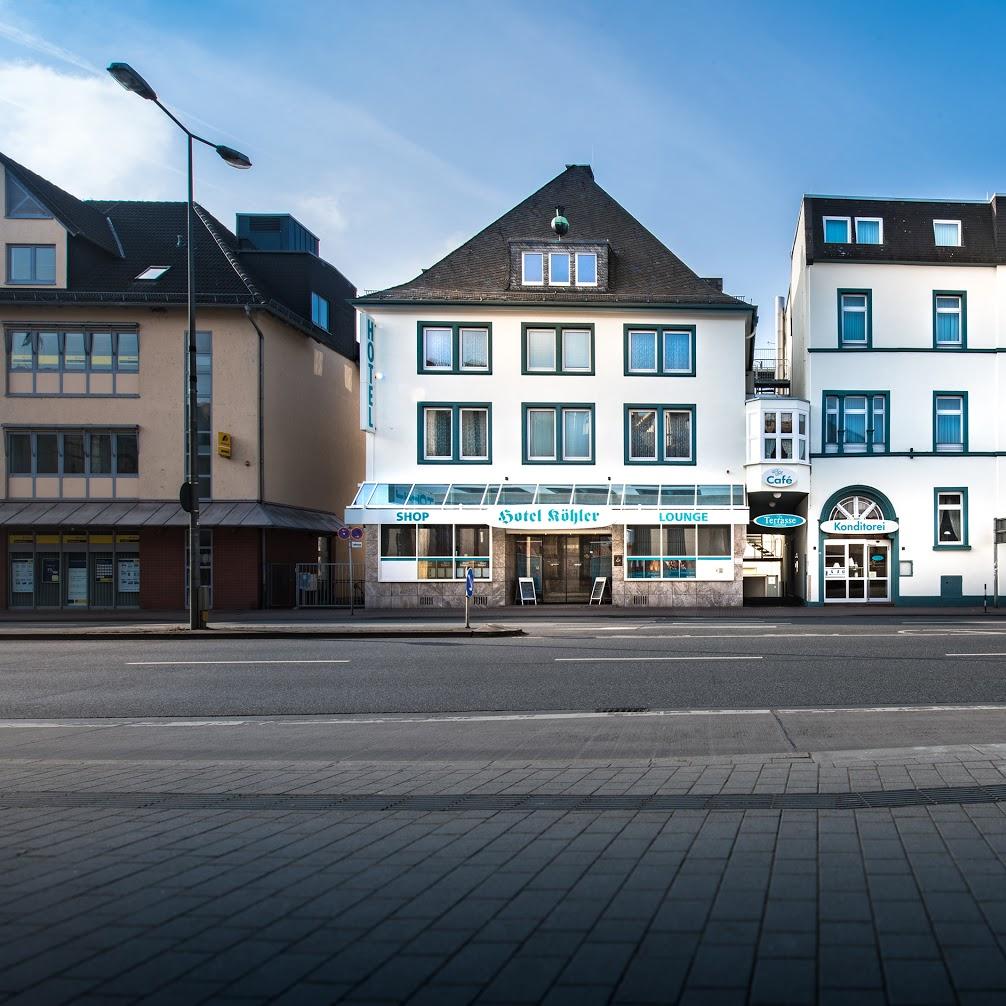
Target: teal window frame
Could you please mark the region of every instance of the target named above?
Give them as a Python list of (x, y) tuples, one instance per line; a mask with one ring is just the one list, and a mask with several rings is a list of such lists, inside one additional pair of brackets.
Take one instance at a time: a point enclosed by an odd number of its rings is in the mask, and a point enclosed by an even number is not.
[[(934, 526), (934, 538), (933, 549), (939, 551), (951, 551), (970, 550), (969, 529), (969, 511), (968, 488), (960, 486), (935, 486), (933, 492)], [(961, 511), (962, 541), (948, 544), (942, 543), (940, 539), (940, 517), (939, 496), (944, 493), (959, 493), (961, 497)]]
[[(594, 465), (596, 461), (596, 410), (595, 403), (558, 402), (522, 402), (521, 409), (522, 431), (521, 435), (522, 457), (522, 465)], [(528, 413), (533, 410), (552, 410), (555, 416), (555, 439), (556, 455), (555, 459), (530, 459), (529, 451)], [(565, 410), (590, 411), (590, 450), (589, 459), (564, 459), (564, 427), (563, 414)]]
[[(838, 288), (837, 293), (837, 343), (839, 348), (845, 350), (867, 350), (872, 349), (872, 289), (860, 288)], [(865, 310), (866, 336), (864, 342), (846, 342), (843, 336), (844, 326), (844, 318), (843, 297), (848, 296), (865, 296), (866, 300)]]
[[(696, 326), (667, 324), (652, 325), (638, 324), (623, 324), (623, 376), (656, 377), (696, 377)], [(665, 370), (664, 365), (664, 351), (665, 333), (685, 332), (689, 335), (690, 368), (686, 370)], [(656, 333), (656, 370), (639, 370), (631, 368), (630, 339), (632, 333)]]
[[(933, 453), (941, 455), (963, 455), (969, 452), (968, 392), (956, 390), (938, 390), (933, 392), (932, 412), (933, 416)], [(940, 450), (937, 439), (937, 426), (938, 422), (937, 403), (940, 397), (957, 398), (961, 399), (961, 426), (962, 442), (960, 450)]]
[[(629, 403), (623, 406), (623, 459), (625, 465), (646, 467), (695, 466), (697, 462), (697, 408), (694, 403), (684, 404)], [(655, 411), (657, 415), (656, 423), (657, 457), (653, 459), (630, 458), (630, 414), (635, 411)], [(665, 455), (665, 416), (666, 412), (687, 412), (691, 413), (690, 428), (690, 459), (673, 458), (667, 459)]]
[[(822, 398), (821, 454), (829, 456), (866, 456), (890, 453), (891, 422), (890, 397), (890, 390), (823, 390)], [(867, 424), (865, 432), (866, 439), (862, 450), (848, 450), (844, 439), (845, 427), (845, 399), (865, 396), (867, 403)], [(884, 437), (882, 449), (878, 450), (872, 438), (876, 413), (874, 399), (879, 397), (884, 398)], [(836, 423), (837, 442), (834, 450), (828, 450), (829, 444), (827, 437), (828, 412), (827, 401), (833, 397), (838, 399), (838, 409)]]
[[(521, 376), (594, 376), (596, 369), (595, 336), (595, 327), (593, 323), (585, 323), (581, 324), (569, 323), (558, 324), (523, 322), (521, 326)], [(530, 330), (547, 331), (555, 331), (555, 369), (528, 369), (528, 334)], [(590, 358), (590, 369), (564, 369), (562, 354), (563, 332), (589, 332)]]
[[(932, 294), (933, 336), (933, 348), (943, 352), (963, 351), (967, 349), (967, 292), (962, 290), (934, 290)], [(956, 297), (960, 299), (960, 342), (951, 344), (939, 343), (937, 339), (937, 305), (939, 297)]]
[[(431, 375), (491, 375), (493, 370), (492, 337), (492, 322), (460, 322), (418, 321), (417, 326), (417, 373)], [(452, 355), (450, 368), (426, 368), (425, 363), (425, 341), (424, 334), (426, 329), (450, 329), (452, 333)], [(487, 368), (461, 367), (461, 333), (462, 329), (474, 329), (487, 331)]]
[[(417, 463), (421, 465), (492, 465), (492, 402), (448, 402), (422, 401), (417, 404)], [(471, 409), (484, 409), (487, 413), (487, 457), (483, 459), (468, 459), (460, 457), (461, 435), (461, 411)], [(451, 413), (451, 456), (443, 458), (425, 458), (425, 413), (427, 409), (449, 409)]]

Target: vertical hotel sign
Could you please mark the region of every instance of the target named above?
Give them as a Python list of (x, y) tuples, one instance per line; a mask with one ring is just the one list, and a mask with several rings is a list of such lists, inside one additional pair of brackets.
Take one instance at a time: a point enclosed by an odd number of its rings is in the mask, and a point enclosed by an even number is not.
[(360, 401), (360, 426), (363, 431), (376, 432), (375, 418), (376, 352), (374, 319), (364, 312), (359, 312), (359, 333), (361, 368)]

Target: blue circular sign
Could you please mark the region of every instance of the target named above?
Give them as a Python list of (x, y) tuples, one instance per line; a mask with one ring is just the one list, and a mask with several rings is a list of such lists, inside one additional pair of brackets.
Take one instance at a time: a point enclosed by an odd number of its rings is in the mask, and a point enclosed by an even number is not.
[(776, 529), (782, 529), (796, 527), (800, 526), (806, 523), (806, 519), (799, 515), (778, 513), (780, 514), (766, 514), (754, 518), (753, 523), (761, 527)]

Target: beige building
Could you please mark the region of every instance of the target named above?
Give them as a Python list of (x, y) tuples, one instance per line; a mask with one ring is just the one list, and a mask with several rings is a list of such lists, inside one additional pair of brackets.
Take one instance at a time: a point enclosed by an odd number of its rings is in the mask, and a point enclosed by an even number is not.
[[(186, 473), (186, 205), (181, 202), (81, 201), (0, 153), (4, 262), (0, 285), (5, 348), (0, 467), (0, 606), (13, 609), (106, 608), (181, 609), (186, 604), (186, 515), (177, 500)], [(342, 525), (337, 515), (363, 476), (363, 436), (358, 427), (359, 377), (350, 282), (318, 255), (318, 240), (291, 216), (239, 214), (235, 234), (200, 207), (196, 240), (199, 431), (203, 581), (212, 587), (214, 608), (246, 608), (294, 603), (294, 564), (335, 558), (331, 537)]]

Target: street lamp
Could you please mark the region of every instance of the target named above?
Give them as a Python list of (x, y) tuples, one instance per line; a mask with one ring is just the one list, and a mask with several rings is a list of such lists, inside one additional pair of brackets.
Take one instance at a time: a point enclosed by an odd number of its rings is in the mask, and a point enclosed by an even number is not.
[(217, 144), (193, 133), (167, 108), (160, 102), (154, 89), (128, 64), (116, 62), (109, 65), (107, 69), (111, 76), (126, 89), (155, 104), (186, 134), (188, 147), (187, 252), (188, 349), (188, 482), (182, 487), (182, 500), (188, 502), (189, 516), (189, 602), (190, 630), (202, 628), (198, 608), (198, 590), (200, 578), (200, 545), (199, 524), (200, 506), (198, 484), (198, 431), (196, 359), (197, 351), (195, 304), (195, 256), (194, 243), (195, 215), (193, 195), (193, 140), (213, 148), (222, 159), (234, 168), (245, 169), (252, 167), (250, 159), (244, 154), (228, 146)]

